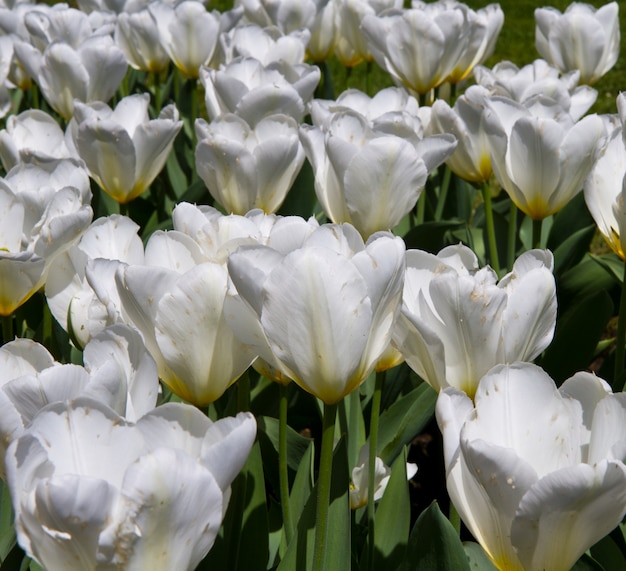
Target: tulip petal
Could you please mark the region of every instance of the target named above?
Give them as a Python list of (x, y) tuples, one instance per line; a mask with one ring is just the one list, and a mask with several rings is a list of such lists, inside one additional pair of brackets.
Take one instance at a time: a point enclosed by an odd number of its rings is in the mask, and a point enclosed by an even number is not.
[(593, 466), (584, 464), (572, 466), (550, 473), (536, 483), (522, 499), (511, 529), (511, 541), (517, 550), (525, 569), (533, 570), (548, 569), (556, 571), (567, 571), (588, 548), (610, 532), (621, 520), (626, 512), (626, 469), (623, 464), (604, 460)]

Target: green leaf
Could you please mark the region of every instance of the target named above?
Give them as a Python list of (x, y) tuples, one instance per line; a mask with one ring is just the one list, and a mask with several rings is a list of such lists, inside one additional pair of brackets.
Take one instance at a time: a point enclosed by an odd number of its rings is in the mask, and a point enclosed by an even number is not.
[(444, 247), (452, 243), (452, 233), (466, 227), (465, 221), (453, 219), (455, 220), (425, 222), (415, 227), (403, 236), (406, 243), (407, 249), (419, 249), (436, 254)]
[(490, 560), (480, 545), (474, 542), (463, 542), (463, 547), (467, 556), (471, 571), (497, 571), (497, 569)]
[[(351, 554), (351, 543), (350, 538), (351, 516), (349, 501), (349, 472), (347, 460), (347, 449), (345, 439), (341, 439), (334, 452), (333, 459), (328, 526), (328, 536), (326, 546), (326, 569), (350, 570)], [(276, 571), (310, 571), (312, 564), (315, 535), (317, 484), (309, 496), (297, 525), (294, 537)]]
[(176, 197), (178, 198), (182, 196), (189, 186), (189, 182), (182, 169), (174, 149), (169, 154), (166, 164), (166, 170), (168, 177), (170, 187)]
[[(304, 455), (307, 451), (311, 443), (311, 439), (302, 436), (288, 426), (287, 429), (287, 459), (288, 465), (292, 470), (297, 471)], [(270, 441), (276, 452), (278, 452), (279, 432), (279, 422), (277, 418), (262, 416), (257, 419), (258, 430), (266, 435)]]
[(442, 513), (437, 503), (433, 502), (418, 518), (411, 532), (406, 558), (398, 571), (413, 571), (417, 569), (444, 571), (470, 571), (468, 558), (458, 535), (451, 523)]
[(547, 248), (554, 252), (574, 234), (583, 229), (591, 227), (596, 228), (594, 220), (588, 210), (584, 197), (584, 193), (581, 192), (572, 198), (563, 209), (558, 212), (553, 218), (553, 223), (547, 241)]
[(598, 262), (604, 261), (611, 256), (591, 256), (587, 255), (579, 264), (564, 272), (557, 280), (557, 289), (559, 293), (559, 301), (560, 307), (574, 305), (581, 299), (596, 293), (601, 290), (610, 290), (621, 282), (621, 278), (617, 281), (612, 273), (608, 272), (602, 264)]
[(601, 564), (605, 571), (623, 571), (626, 567), (626, 544), (621, 529), (617, 528), (590, 548), (590, 552), (596, 562)]
[(559, 384), (577, 371), (586, 369), (593, 359), (598, 341), (613, 313), (613, 304), (609, 295), (604, 291), (600, 291), (571, 306), (558, 320), (554, 339), (546, 351), (541, 361), (541, 365), (552, 377)]
[(406, 468), (406, 447), (395, 461), (387, 488), (375, 512), (375, 549), (372, 569), (397, 569), (404, 559), (410, 528), (410, 500)]
[(422, 384), (398, 400), (388, 409), (381, 414), (379, 422), (378, 447), (378, 454), (388, 466), (393, 463), (403, 448), (420, 432), (433, 416), (437, 397), (437, 392), (426, 383)]
[(559, 275), (579, 263), (588, 251), (592, 239), (596, 231), (596, 224), (583, 228), (573, 233), (562, 242), (557, 248), (553, 250), (555, 265), (554, 274)]
[(598, 264), (614, 278), (620, 284), (622, 283), (624, 274), (624, 262), (615, 253), (612, 253), (599, 256), (590, 255), (591, 259)]
[(0, 480), (0, 562), (5, 560), (15, 545), (16, 543), (16, 535), (13, 522), (14, 516), (12, 508), (10, 495), (8, 487), (4, 481)]
[(602, 565), (601, 565), (591, 557), (585, 553), (576, 563), (572, 568), (571, 571), (605, 571)]

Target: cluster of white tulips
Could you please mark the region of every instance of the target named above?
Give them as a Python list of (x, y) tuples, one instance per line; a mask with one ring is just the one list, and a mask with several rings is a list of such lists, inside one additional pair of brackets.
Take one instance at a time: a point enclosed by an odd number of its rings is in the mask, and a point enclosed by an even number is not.
[[(0, 563), (36, 571), (237, 569), (291, 571), (410, 569), (458, 569), (551, 571), (626, 567), (626, 399), (624, 395), (626, 324), (626, 95), (617, 96), (617, 114), (588, 114), (598, 97), (593, 85), (616, 64), (621, 32), (616, 1), (598, 8), (574, 2), (564, 13), (548, 7), (535, 10), (537, 59), (520, 67), (506, 60), (488, 68), (505, 16), (497, 3), (475, 11), (455, 0), (404, 3), (399, 0), (238, 0), (229, 11), (210, 10), (199, 0), (77, 0), (78, 7), (0, 0), (0, 159), (4, 172), (0, 185)], [(447, 492), (429, 507), (413, 499), (421, 471), (410, 446), (421, 432), (443, 439), (438, 457)], [(331, 63), (383, 69), (392, 85), (370, 94), (352, 87), (332, 97)], [(594, 233), (604, 236), (607, 247), (589, 254)], [(593, 359), (612, 364), (598, 376), (589, 371)], [(585, 329), (577, 343), (572, 327)], [(617, 329), (606, 324), (617, 313)]]

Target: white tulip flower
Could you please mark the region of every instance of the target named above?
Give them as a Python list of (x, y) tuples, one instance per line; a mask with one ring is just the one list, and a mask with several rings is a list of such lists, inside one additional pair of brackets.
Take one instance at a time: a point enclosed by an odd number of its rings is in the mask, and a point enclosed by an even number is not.
[(411, 368), (437, 391), (451, 386), (473, 396), (483, 375), (496, 364), (532, 360), (546, 348), (552, 339), (556, 321), (556, 287), (552, 272), (553, 258), (549, 251), (531, 250), (521, 255), (516, 261), (511, 272), (498, 282), (496, 273), (489, 267), (479, 268), (475, 254), (465, 245), (445, 247), (437, 256), (420, 250), (408, 250), (406, 254), (406, 274), (401, 315), (394, 331), (394, 344)]
[(229, 256), (228, 269), (239, 296), (230, 294), (227, 309), (227, 319), (241, 340), (253, 347), (259, 356), (301, 387), (328, 404), (336, 403), (359, 386), (372, 371), (389, 344), (392, 330), (399, 310), (404, 272), (404, 244), (401, 239), (384, 233), (373, 235), (366, 245), (356, 230), (348, 224), (340, 225), (322, 225), (310, 234), (301, 247), (286, 253), (264, 246), (242, 248)]
[(123, 12), (118, 15), (116, 25), (114, 37), (117, 45), (122, 49), (128, 62), (133, 68), (154, 73), (159, 73), (167, 68), (171, 59), (159, 42), (159, 30), (147, 7), (136, 12)]
[(616, 63), (620, 48), (619, 6), (617, 2), (613, 1), (597, 9), (592, 5), (579, 2), (574, 2), (562, 13), (554, 7), (536, 8), (535, 13), (536, 28), (535, 41), (536, 49), (542, 57), (564, 72), (575, 70), (580, 70), (580, 82), (587, 84), (593, 84), (611, 69)]
[(20, 162), (23, 155), (35, 156), (39, 160), (69, 158), (73, 156), (65, 141), (65, 134), (55, 119), (45, 112), (38, 109), (29, 109), (17, 115), (12, 115), (7, 119), (5, 128), (0, 133), (0, 159), (4, 168), (8, 171)]
[(467, 7), (458, 3), (437, 2), (428, 4), (415, 2), (412, 9), (387, 10), (377, 15), (366, 15), (362, 22), (362, 32), (377, 63), (391, 75), (395, 81), (417, 94), (426, 94), (432, 89), (444, 83), (456, 67), (469, 41), (470, 29), (468, 22)]
[(473, 402), (462, 392), (449, 387), (440, 393), (436, 408), (437, 419), (443, 434), (447, 487), (452, 501), (462, 519), (497, 568), (503, 571), (568, 571), (588, 548), (606, 535), (621, 522), (626, 510), (626, 438), (626, 401), (624, 393), (612, 394), (608, 384), (589, 373), (578, 373), (557, 389), (551, 378), (540, 368), (527, 362), (495, 367), (481, 380)]
[(149, 93), (124, 97), (113, 110), (104, 103), (83, 104), (76, 101), (75, 117), (68, 128), (77, 152), (84, 161), (91, 175), (107, 194), (120, 203), (125, 204), (142, 194), (152, 183), (164, 166), (173, 145), (174, 140), (182, 126), (176, 107), (171, 104), (163, 108), (158, 118), (150, 120), (148, 115)]
[(224, 114), (209, 123), (201, 119), (196, 120), (196, 131), (198, 142), (196, 149), (196, 169), (215, 200), (229, 212), (242, 215), (257, 207), (268, 213), (275, 212), (282, 204), (302, 166), (305, 156), (298, 134), (298, 125), (292, 117), (280, 114), (266, 116), (252, 126), (234, 114)]
[(315, 173), (315, 190), (319, 201), (329, 219), (336, 223), (348, 222), (354, 225), (365, 238), (379, 230), (392, 230), (415, 205), (423, 189), (429, 174), (451, 154), (457, 143), (451, 135), (439, 135), (422, 138), (405, 128), (402, 137), (388, 132), (387, 124), (379, 129), (359, 113), (345, 109), (332, 114), (325, 129), (304, 125), (300, 129), (301, 139), (306, 153)]
[(624, 144), (624, 120), (626, 116), (626, 96), (622, 93), (616, 98), (621, 117), (614, 115), (603, 116), (609, 133), (607, 141), (601, 148), (598, 159), (592, 169), (584, 184), (584, 195), (587, 206), (596, 223), (601, 234), (613, 251), (624, 260), (626, 259), (626, 221), (624, 179), (626, 175), (626, 148)]
[(497, 63), (492, 70), (480, 65), (475, 68), (474, 73), (477, 83), (489, 89), (492, 95), (499, 95), (512, 99), (526, 107), (532, 108), (535, 102), (539, 101), (546, 105), (554, 105), (569, 113), (573, 120), (577, 121), (587, 112), (597, 99), (597, 91), (586, 85), (578, 85), (580, 74), (578, 70), (561, 74), (558, 69), (544, 60), (539, 59), (521, 68), (511, 62), (505, 61)]
[(98, 335), (84, 348), (84, 366), (57, 363), (44, 346), (28, 339), (17, 339), (6, 344), (0, 350), (0, 361), (2, 368), (0, 379), (0, 474), (4, 474), (4, 455), (9, 444), (23, 433), (38, 412), (50, 403), (69, 400), (83, 396), (89, 396), (110, 407), (130, 421), (135, 421), (155, 407), (159, 390), (159, 385), (156, 364), (147, 351), (138, 332), (122, 324), (107, 329)]
[(326, 3), (318, 0), (282, 0), (278, 2), (274, 0), (236, 0), (235, 5), (243, 8), (244, 17), (249, 21), (261, 27), (275, 26), (285, 35), (295, 31), (310, 28), (321, 5)]
[(254, 58), (245, 57), (236, 59), (217, 70), (204, 67), (200, 70), (200, 79), (205, 89), (205, 102), (209, 118), (213, 120), (223, 113), (233, 113), (238, 115), (251, 125), (268, 115), (279, 113), (291, 116), (297, 121), (301, 121), (306, 113), (306, 106), (312, 98), (320, 78), (319, 67), (306, 64), (290, 65), (282, 60), (266, 66)]
[(0, 180), (0, 315), (10, 315), (44, 285), (50, 266), (54, 259), (71, 246), (91, 222), (93, 214), (90, 204), (91, 196), (88, 179), (84, 170), (77, 162), (70, 159), (49, 160), (39, 165), (34, 163), (21, 163), (11, 169), (5, 178)]
[(170, 403), (151, 411), (132, 425), (97, 400), (82, 397), (68, 403), (51, 404), (37, 415), (30, 426), (9, 448), (6, 456), (7, 480), (16, 514), (15, 522), (18, 541), (27, 554), (49, 571), (97, 571), (119, 567), (129, 570), (169, 570), (192, 571), (210, 550), (218, 534), (230, 494), (230, 484), (246, 462), (256, 434), (256, 422), (249, 412), (213, 422), (189, 405)]
[[(350, 485), (350, 506), (353, 511), (368, 505), (369, 472), (368, 468), (369, 454), (369, 444), (365, 444), (360, 450), (356, 465), (352, 471), (352, 481)], [(384, 463), (381, 458), (377, 456), (375, 461), (374, 488), (374, 501), (376, 502), (382, 499), (388, 485), (391, 474), (391, 468)], [(406, 463), (406, 470), (407, 480), (410, 480), (417, 472), (417, 465), (413, 463)]]
[(106, 317), (106, 308), (98, 299), (89, 283), (88, 274), (90, 263), (97, 259), (106, 260), (117, 260), (129, 264), (142, 264), (144, 260), (144, 251), (141, 239), (138, 235), (139, 226), (128, 218), (117, 214), (95, 220), (85, 231), (79, 241), (55, 259), (50, 268), (45, 288), (46, 299), (51, 312), (57, 321), (79, 348), (85, 347), (91, 337), (106, 327), (109, 323)]
[(541, 220), (561, 210), (583, 187), (584, 181), (594, 164), (605, 133), (603, 122), (597, 115), (587, 116), (575, 123), (568, 114), (564, 113), (557, 118), (535, 115), (527, 108), (509, 99), (493, 96), (490, 101), (485, 116), (485, 127), (490, 141), (492, 166), (496, 177), (517, 207), (534, 220)]

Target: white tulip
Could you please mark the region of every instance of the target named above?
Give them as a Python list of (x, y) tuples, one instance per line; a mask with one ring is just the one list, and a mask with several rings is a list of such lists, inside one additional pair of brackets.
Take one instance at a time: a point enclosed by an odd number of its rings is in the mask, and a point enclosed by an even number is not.
[(588, 548), (610, 532), (622, 519), (626, 511), (626, 442), (624, 435), (626, 424), (626, 400), (623, 393), (612, 394), (607, 383), (588, 373), (579, 373), (564, 383), (559, 390), (543, 370), (529, 362), (495, 367), (481, 381), (473, 402), (462, 392), (449, 387), (440, 393), (435, 411), (443, 437), (448, 492), (462, 519), (497, 568), (501, 570), (538, 571), (568, 571)]
[(489, 267), (479, 268), (476, 256), (469, 248), (460, 245), (444, 248), (437, 256), (420, 250), (408, 250), (406, 254), (407, 265), (401, 316), (394, 331), (394, 343), (412, 369), (438, 391), (451, 386), (473, 396), (483, 375), (496, 364), (532, 360), (546, 348), (552, 339), (556, 321), (556, 287), (552, 272), (553, 258), (549, 251), (532, 250), (521, 255), (516, 261), (511, 272), (498, 282), (496, 273)]
[(82, 398), (68, 403), (51, 404), (39, 413), (22, 436), (12, 443), (6, 455), (7, 478), (16, 515), (15, 523), (19, 543), (26, 553), (49, 571), (102, 570), (120, 566), (128, 570), (193, 570), (212, 547), (228, 504), (231, 483), (243, 466), (255, 439), (256, 425), (253, 415), (247, 413), (213, 422), (192, 407), (178, 403), (167, 404), (145, 415), (134, 426), (94, 399)]

